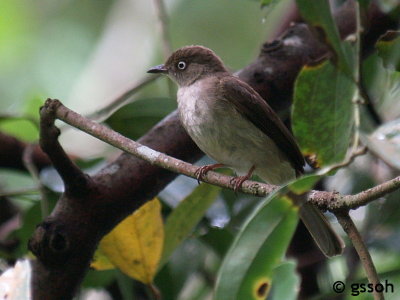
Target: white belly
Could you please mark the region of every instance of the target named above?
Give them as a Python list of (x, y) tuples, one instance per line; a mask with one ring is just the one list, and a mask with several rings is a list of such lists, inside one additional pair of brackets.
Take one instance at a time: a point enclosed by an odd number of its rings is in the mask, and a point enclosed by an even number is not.
[(240, 175), (246, 174), (252, 166), (255, 166), (255, 173), (259, 175), (263, 180), (273, 184), (281, 184), (287, 182), (295, 177), (295, 172), (284, 155), (276, 146), (272, 140), (250, 122), (239, 115), (236, 109), (231, 105), (223, 101), (214, 100), (205, 100), (204, 96), (204, 91), (198, 87), (198, 83), (195, 83), (189, 87), (181, 87), (178, 91), (178, 106), (181, 122), (188, 133), (201, 150), (216, 161), (234, 169)]

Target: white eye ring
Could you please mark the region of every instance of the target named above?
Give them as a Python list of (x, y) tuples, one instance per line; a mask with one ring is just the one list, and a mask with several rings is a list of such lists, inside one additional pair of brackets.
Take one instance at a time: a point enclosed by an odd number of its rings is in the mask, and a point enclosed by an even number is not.
[(179, 61), (177, 65), (178, 69), (183, 70), (186, 68), (186, 63), (183, 61)]

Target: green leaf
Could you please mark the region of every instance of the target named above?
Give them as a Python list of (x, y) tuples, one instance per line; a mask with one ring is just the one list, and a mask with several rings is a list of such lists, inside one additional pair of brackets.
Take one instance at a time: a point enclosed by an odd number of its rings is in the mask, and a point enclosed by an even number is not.
[(386, 67), (393, 68), (397, 71), (400, 71), (400, 31), (388, 31), (382, 36), (381, 36), (376, 45), (378, 51), (378, 55), (383, 59), (383, 62)]
[(279, 300), (283, 299), (288, 300), (296, 300), (298, 295), (297, 295), (300, 288), (300, 279), (297, 273), (296, 268), (296, 263), (292, 261), (288, 261), (281, 264), (274, 269), (274, 273), (272, 281), (272, 285), (273, 287), (270, 300)]
[(45, 100), (44, 98), (38, 95), (38, 96), (31, 97), (28, 101), (25, 102), (23, 107), (24, 115), (34, 120), (39, 124), (39, 111), (40, 107), (44, 105)]
[(27, 246), (28, 242), (32, 235), (38, 223), (42, 222), (41, 213), (41, 207), (39, 202), (37, 202), (23, 215), (22, 226), (11, 235), (17, 238), (19, 242), (18, 248), (14, 251), (14, 255), (18, 257), (25, 255), (28, 251)]
[(325, 34), (326, 42), (335, 52), (339, 67), (351, 78), (353, 77), (353, 71), (354, 58), (350, 44), (341, 41), (339, 34), (330, 10), (329, 0), (297, 0), (297, 5), (303, 18), (312, 26), (322, 29)]
[(117, 271), (116, 269), (112, 270), (99, 271), (93, 269), (89, 269), (82, 284), (83, 287), (100, 287), (109, 286), (115, 279)]
[(315, 184), (320, 180), (322, 176), (318, 175), (308, 175), (310, 176), (305, 176), (300, 178), (289, 185), (289, 189), (296, 194), (299, 195), (303, 194), (307, 192), (314, 187)]
[(0, 131), (6, 132), (6, 133), (25, 141), (30, 142), (36, 141), (39, 137), (39, 132), (37, 127), (29, 120), (25, 119), (22, 117), (11, 117), (9, 118), (4, 118), (0, 119)]
[(169, 113), (176, 108), (176, 100), (169, 98), (143, 98), (125, 106), (112, 115), (106, 122), (116, 131), (132, 139), (137, 139), (145, 133)]
[(265, 299), (268, 294), (271, 284), (273, 270), (281, 260), (284, 255), (296, 226), (298, 219), (297, 214), (298, 208), (283, 195), (287, 188), (282, 189), (263, 200), (246, 222), (236, 237), (221, 266), (218, 274), (214, 299)]
[(210, 247), (221, 257), (225, 255), (233, 241), (233, 235), (228, 229), (224, 228), (211, 227), (210, 229), (209, 227), (207, 234), (201, 236), (201, 240), (207, 244)]
[(343, 160), (350, 142), (354, 117), (353, 111), (354, 107), (352, 100), (355, 90), (355, 84), (346, 76), (328, 61), (315, 66), (304, 66), (296, 80), (295, 85), (292, 121), (292, 127), (302, 152), (306, 156), (312, 159), (316, 165), (320, 167), (337, 163)]
[(171, 214), (167, 218), (164, 229), (165, 231), (165, 237), (162, 257), (159, 264), (159, 270), (166, 263), (173, 252), (180, 244), (193, 230), (194, 228), (204, 215), (207, 210), (215, 200), (220, 192), (221, 188), (206, 184), (201, 184), (175, 208)]
[(400, 73), (392, 68), (386, 68), (384, 65), (383, 60), (376, 52), (367, 58), (363, 63), (362, 68), (362, 75), (363, 85), (366, 89), (368, 94), (375, 104), (379, 115), (384, 115), (386, 120), (391, 120), (398, 117), (398, 111), (397, 106), (399, 102), (398, 100), (400, 96)]

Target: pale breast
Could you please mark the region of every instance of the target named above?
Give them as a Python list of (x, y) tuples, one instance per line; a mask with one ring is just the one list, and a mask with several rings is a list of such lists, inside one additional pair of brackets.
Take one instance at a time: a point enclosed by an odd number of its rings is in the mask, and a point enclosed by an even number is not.
[(272, 140), (245, 118), (243, 118), (233, 106), (225, 100), (218, 99), (211, 85), (203, 84), (208, 82), (197, 81), (197, 82), (188, 87), (181, 87), (178, 91), (178, 108), (182, 124), (190, 136), (203, 152), (218, 162), (234, 168), (240, 174), (245, 174), (254, 164), (256, 167), (256, 174), (262, 175), (263, 179), (271, 183), (281, 183), (293, 177), (294, 172), (290, 165), (284, 156), (276, 146)]
[(188, 87), (183, 87), (178, 90), (178, 107), (181, 121), (186, 130), (199, 147), (204, 152), (215, 160), (224, 164), (228, 164), (232, 155), (229, 149), (231, 145), (226, 141), (227, 137), (232, 135), (225, 131), (230, 122), (228, 121), (224, 112), (220, 112), (218, 104), (211, 87), (206, 88), (208, 82), (199, 81)]

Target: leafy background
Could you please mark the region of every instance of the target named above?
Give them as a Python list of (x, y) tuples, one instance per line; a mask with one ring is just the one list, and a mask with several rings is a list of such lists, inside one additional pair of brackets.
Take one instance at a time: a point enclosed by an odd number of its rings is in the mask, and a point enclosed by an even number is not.
[[(46, 97), (59, 98), (67, 106), (84, 115), (103, 107), (143, 77), (148, 68), (163, 61), (161, 42), (153, 1), (60, 0), (56, 2), (47, 0), (2, 0), (0, 6), (0, 130), (30, 142), (38, 140), (38, 109)], [(272, 285), (270, 299), (294, 299), (300, 283), (293, 260), (282, 259), (285, 246), (291, 236), (297, 219), (290, 205), (275, 200), (284, 196), (276, 195), (263, 199), (240, 195), (203, 184), (198, 186), (194, 180), (179, 177), (159, 195), (159, 218), (164, 219), (163, 228), (165, 239), (155, 241), (164, 243), (164, 252), (155, 253), (150, 264), (155, 280), (121, 272), (114, 268), (122, 258), (122, 265), (135, 259), (108, 253), (97, 271), (91, 270), (86, 277), (80, 297), (84, 298), (85, 289), (98, 288), (107, 289), (115, 299), (144, 299), (153, 297), (150, 283), (157, 287), (165, 299), (210, 299), (216, 281), (216, 295), (238, 279), (241, 285), (237, 293), (244, 295), (265, 284)], [(345, 57), (356, 47), (338, 41), (327, 14), (313, 15), (307, 1), (299, 1), (306, 17), (328, 29), (330, 40), (341, 61), (342, 73), (329, 63), (303, 70), (296, 83), (293, 116), (293, 129), (305, 154), (316, 153), (322, 166), (341, 161), (351, 141), (354, 107), (351, 103), (354, 87), (346, 81), (347, 64), (356, 63)], [(243, 67), (256, 57), (260, 46), (277, 28), (290, 1), (261, 1), (276, 4), (260, 9), (260, 1), (242, 0), (165, 1), (170, 18), (171, 41), (174, 49), (187, 44), (202, 44), (216, 51), (233, 71)], [(374, 133), (376, 128), (364, 108), (360, 108), (362, 139), (376, 154), (359, 157), (352, 165), (325, 179), (325, 188), (345, 193), (355, 193), (398, 174), (399, 149), (400, 85), (399, 66), (388, 53), (395, 53), (398, 46), (381, 43), (380, 48), (362, 62), (361, 70), (367, 91), (378, 102), (376, 107), (384, 122), (392, 121)], [(390, 281), (396, 287), (400, 287), (400, 221), (396, 210), (399, 193), (394, 193), (386, 198), (354, 211), (353, 215), (367, 243), (381, 277)], [(0, 168), (0, 191), (20, 192), (9, 198), (19, 212), (21, 225), (1, 240), (18, 241), (10, 252), (0, 249), (1, 265), (27, 255), (26, 243), (42, 216), (39, 194), (34, 180), (26, 173)], [(134, 102), (119, 110), (107, 120), (107, 125), (135, 140), (176, 107), (175, 98), (171, 96), (166, 79), (153, 82), (134, 96)], [(118, 154), (116, 150), (75, 130), (64, 127), (61, 142), (68, 152), (79, 157), (81, 167), (90, 173)], [(318, 278), (322, 300), (332, 296), (331, 284), (336, 280), (344, 281), (349, 272), (358, 283), (366, 279), (359, 265), (353, 267), (343, 256), (330, 259)], [(254, 241), (256, 228), (262, 233), (256, 240), (261, 252), (253, 253), (253, 267), (270, 260), (262, 259), (263, 252), (271, 261), (259, 277), (257, 268), (238, 266), (237, 273), (220, 268), (226, 258), (238, 259), (234, 254), (254, 250), (242, 240)], [(51, 169), (42, 171), (41, 177), (47, 187), (51, 210), (62, 189), (59, 180)], [(129, 250), (132, 240), (127, 229), (122, 229), (121, 235)], [(246, 282), (233, 276), (241, 272), (246, 272)], [(320, 138), (323, 128), (335, 133)], [(271, 227), (262, 222), (273, 222), (275, 214), (277, 224)], [(333, 76), (336, 80), (335, 88), (328, 88)], [(262, 230), (263, 225), (271, 228), (270, 234)], [(263, 213), (271, 214), (270, 218), (261, 218)], [(392, 167), (376, 158), (377, 154)], [(105, 254), (109, 249), (105, 246), (100, 249)], [(199, 164), (210, 162), (205, 157)], [(153, 265), (161, 262), (157, 271)], [(141, 221), (129, 220), (133, 225)], [(343, 97), (343, 88), (349, 92)], [(22, 193), (29, 188), (31, 193)], [(331, 101), (328, 108), (325, 101)]]

